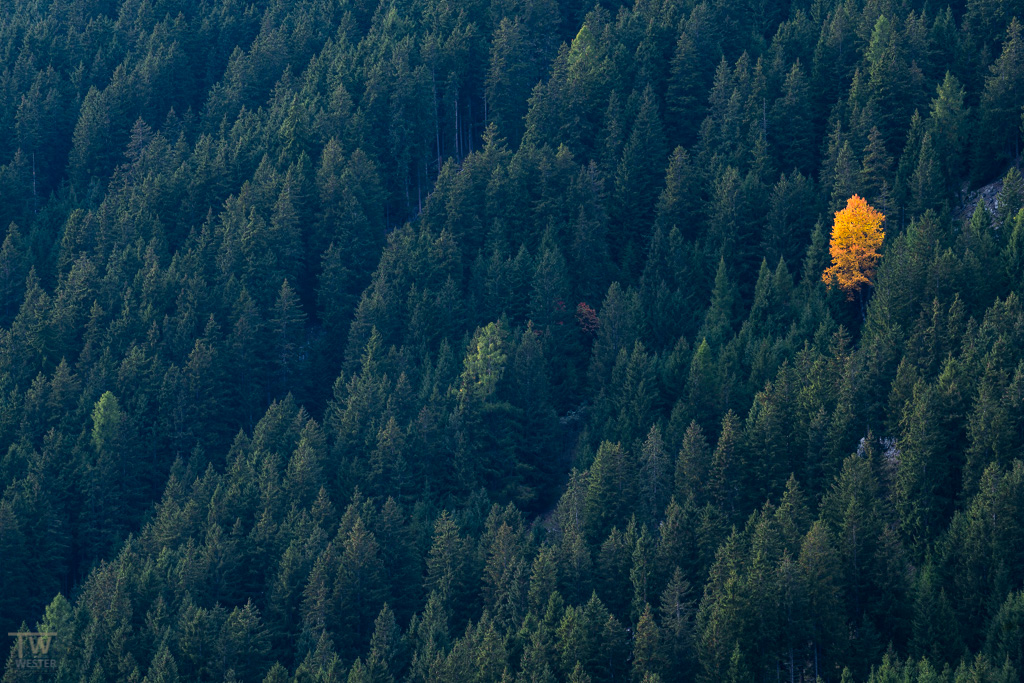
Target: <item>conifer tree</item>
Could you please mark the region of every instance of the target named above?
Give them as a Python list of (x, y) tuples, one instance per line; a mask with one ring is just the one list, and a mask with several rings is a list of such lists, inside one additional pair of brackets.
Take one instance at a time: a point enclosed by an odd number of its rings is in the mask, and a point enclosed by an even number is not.
[(665, 173), (665, 186), (657, 200), (654, 226), (666, 232), (677, 227), (685, 238), (692, 239), (699, 236), (701, 224), (700, 211), (701, 206), (699, 190), (699, 178), (688, 153), (683, 147), (676, 147), (670, 156), (668, 166)]
[(613, 202), (615, 229), (611, 235), (613, 253), (622, 259), (627, 235), (638, 234), (647, 235), (654, 220), (655, 206), (661, 187), (661, 176), (667, 155), (666, 145), (659, 112), (659, 104), (652, 88), (648, 86), (644, 91), (640, 107), (628, 139), (623, 147), (622, 156), (615, 173)]
[(882, 213), (887, 213), (892, 202), (893, 172), (893, 158), (888, 154), (885, 144), (877, 127), (872, 127), (868, 136), (868, 143), (863, 154), (862, 167), (860, 173), (860, 184), (865, 197), (869, 204), (880, 207)]
[(997, 205), (996, 217), (1000, 225), (1006, 225), (1008, 220), (1015, 216), (1021, 208), (1024, 208), (1024, 181), (1016, 167), (1011, 167), (1004, 178), (1001, 190), (996, 199)]
[(22, 238), (17, 225), (11, 223), (8, 227), (6, 236), (0, 249), (0, 307), (2, 307), (2, 323), (8, 326), (13, 319), (20, 305), (28, 272), (28, 263)]
[(460, 534), (455, 521), (447, 511), (443, 511), (435, 522), (432, 542), (426, 564), (427, 573), (424, 585), (426, 590), (437, 594), (437, 609), (444, 611), (441, 617), (446, 625), (451, 621), (457, 627), (467, 619), (466, 602), (470, 598), (469, 551), (465, 540)]
[(636, 480), (636, 468), (633, 460), (621, 444), (604, 441), (600, 446), (589, 470), (587, 487), (585, 497), (585, 528), (589, 537), (595, 539), (604, 539), (615, 522), (622, 519), (622, 510), (623, 496), (632, 495), (635, 490)]
[(274, 362), (277, 367), (276, 385), (280, 391), (288, 391), (294, 386), (293, 380), (298, 371), (298, 366), (302, 360), (302, 347), (305, 336), (306, 317), (296, 292), (285, 278), (281, 286), (269, 320), (270, 329), (274, 336)]
[(729, 411), (722, 420), (720, 433), (716, 447), (712, 456), (710, 476), (708, 481), (711, 501), (728, 517), (736, 515), (740, 503), (738, 491), (741, 464), (739, 451), (739, 419), (733, 412)]
[(785, 172), (795, 169), (801, 172), (809, 172), (813, 161), (812, 138), (811, 102), (807, 77), (798, 59), (786, 75), (782, 88), (782, 94), (772, 107), (772, 138), (777, 146), (779, 165)]
[(964, 103), (965, 92), (959, 81), (947, 71), (945, 78), (936, 88), (936, 96), (932, 101), (930, 108), (929, 123), (945, 186), (945, 194), (953, 196), (959, 189), (955, 183), (964, 175), (967, 128), (969, 112)]
[(1024, 96), (1024, 82), (1021, 75), (1024, 64), (1024, 38), (1018, 18), (1013, 18), (1007, 27), (1000, 55), (989, 68), (989, 74), (986, 78), (979, 108), (979, 114), (985, 128), (985, 134), (979, 144), (975, 147), (974, 174), (976, 180), (986, 179), (1005, 160), (1018, 158), (1020, 150), (1020, 130), (1018, 113)]
[(696, 421), (692, 421), (686, 430), (676, 462), (675, 475), (675, 494), (678, 500), (684, 500), (688, 497), (700, 495), (703, 491), (703, 484), (706, 480), (711, 464), (711, 452), (703, 430)]
[(644, 518), (652, 521), (660, 514), (668, 500), (671, 490), (671, 478), (672, 474), (669, 469), (669, 461), (660, 429), (655, 424), (650, 430), (640, 450), (638, 466), (638, 488), (644, 502)]

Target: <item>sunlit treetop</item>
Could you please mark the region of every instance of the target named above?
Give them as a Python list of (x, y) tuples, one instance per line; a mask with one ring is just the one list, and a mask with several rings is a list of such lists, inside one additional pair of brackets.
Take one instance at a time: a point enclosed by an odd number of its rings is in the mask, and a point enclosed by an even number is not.
[(851, 299), (867, 285), (873, 285), (873, 280), (880, 257), (879, 249), (884, 239), (883, 223), (886, 216), (872, 207), (860, 196), (854, 195), (848, 200), (845, 208), (836, 212), (830, 242), (831, 266), (824, 271), (822, 278), (829, 286), (836, 284), (847, 293), (847, 298)]

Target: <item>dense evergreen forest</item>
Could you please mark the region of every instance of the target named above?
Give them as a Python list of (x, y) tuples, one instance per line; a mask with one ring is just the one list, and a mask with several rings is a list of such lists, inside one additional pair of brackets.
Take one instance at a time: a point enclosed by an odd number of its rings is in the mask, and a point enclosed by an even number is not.
[[(1024, 183), (1019, 172), (1024, 89), (1024, 0), (599, 0), (36, 0), (7, 0), (0, 11), (0, 620), (3, 631), (53, 633), (50, 671), (29, 671), (13, 637), (2, 681), (310, 683), (674, 683), (678, 682), (1013, 683), (1024, 671)], [(827, 277), (836, 214), (856, 194), (885, 216), (878, 269), (848, 294)]]

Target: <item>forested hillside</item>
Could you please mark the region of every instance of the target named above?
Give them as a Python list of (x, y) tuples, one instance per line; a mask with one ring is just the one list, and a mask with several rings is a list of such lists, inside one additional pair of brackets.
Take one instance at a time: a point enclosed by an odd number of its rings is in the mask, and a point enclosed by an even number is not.
[[(50, 652), (57, 669), (29, 671), (13, 637), (2, 681), (310, 683), (801, 682), (1011, 683), (1024, 674), (1024, 186), (1018, 169), (1024, 95), (1024, 0), (966, 0), (949, 6), (902, 0), (380, 0), (10, 0), (0, 7), (0, 551), (0, 628), (56, 634)], [(835, 217), (845, 206), (870, 220), (880, 259), (837, 234), (860, 226)], [(1002, 179), (995, 211), (963, 204), (971, 190)], [(843, 271), (837, 253), (861, 269)]]

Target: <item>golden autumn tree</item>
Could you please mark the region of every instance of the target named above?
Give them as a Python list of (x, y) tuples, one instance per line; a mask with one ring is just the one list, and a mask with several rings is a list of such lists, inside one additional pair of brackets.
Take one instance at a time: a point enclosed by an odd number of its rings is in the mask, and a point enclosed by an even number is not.
[(847, 293), (847, 300), (852, 300), (855, 294), (860, 297), (863, 317), (864, 301), (862, 290), (867, 285), (871, 285), (881, 256), (879, 250), (884, 238), (882, 227), (885, 216), (868, 204), (866, 200), (854, 194), (848, 201), (845, 208), (836, 212), (830, 243), (831, 266), (824, 271), (822, 278), (830, 286), (836, 284)]

